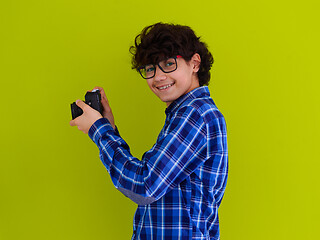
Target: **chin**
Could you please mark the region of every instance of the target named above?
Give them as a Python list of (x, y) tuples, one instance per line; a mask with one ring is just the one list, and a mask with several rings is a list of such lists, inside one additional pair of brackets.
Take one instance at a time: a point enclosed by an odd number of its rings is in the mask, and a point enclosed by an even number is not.
[(161, 101), (167, 104), (169, 103), (170, 104), (174, 101), (177, 99), (173, 99), (165, 98), (167, 99), (161, 98), (163, 99), (160, 98)]

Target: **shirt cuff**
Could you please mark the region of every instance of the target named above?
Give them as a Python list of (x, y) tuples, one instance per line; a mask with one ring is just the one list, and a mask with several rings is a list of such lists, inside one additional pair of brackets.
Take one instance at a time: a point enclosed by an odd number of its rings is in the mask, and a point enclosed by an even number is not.
[(101, 137), (103, 135), (109, 131), (115, 132), (115, 131), (108, 120), (105, 118), (100, 118), (91, 126), (89, 130), (88, 135), (92, 140), (94, 142), (97, 144), (98, 144), (98, 141)]

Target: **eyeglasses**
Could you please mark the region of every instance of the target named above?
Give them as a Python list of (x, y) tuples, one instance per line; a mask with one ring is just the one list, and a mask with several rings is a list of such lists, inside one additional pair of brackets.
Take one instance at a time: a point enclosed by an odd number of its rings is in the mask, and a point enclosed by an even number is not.
[(154, 77), (156, 73), (156, 65), (160, 68), (162, 72), (167, 73), (169, 73), (175, 71), (177, 68), (177, 58), (181, 58), (183, 56), (178, 55), (177, 56), (171, 57), (161, 61), (157, 64), (150, 64), (143, 66), (139, 67), (138, 70), (141, 76), (145, 79), (149, 79)]

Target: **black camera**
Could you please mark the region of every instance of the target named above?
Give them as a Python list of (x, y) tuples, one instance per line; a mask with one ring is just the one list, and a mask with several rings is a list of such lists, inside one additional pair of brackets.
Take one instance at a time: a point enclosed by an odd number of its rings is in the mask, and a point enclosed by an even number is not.
[[(101, 95), (99, 90), (94, 90), (91, 92), (87, 92), (85, 96), (85, 103), (87, 104), (94, 109), (98, 111), (102, 114), (102, 110), (101, 99)], [(81, 108), (77, 106), (75, 102), (74, 101), (71, 105), (72, 119), (74, 119), (78, 117), (83, 114), (83, 112)]]

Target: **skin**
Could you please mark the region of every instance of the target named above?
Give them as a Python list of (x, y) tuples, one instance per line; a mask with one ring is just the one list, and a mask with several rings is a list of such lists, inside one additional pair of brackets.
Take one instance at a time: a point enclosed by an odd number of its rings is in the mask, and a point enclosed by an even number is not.
[[(167, 107), (175, 100), (181, 96), (191, 91), (199, 86), (199, 80), (197, 74), (199, 70), (200, 65), (201, 61), (200, 55), (196, 53), (192, 57), (190, 61), (186, 61), (182, 58), (177, 59), (178, 68), (173, 72), (169, 73), (165, 73), (160, 70), (158, 66), (156, 68), (156, 74), (152, 79), (147, 79), (147, 83), (152, 92), (162, 101), (166, 103)], [(101, 94), (101, 101), (103, 109), (102, 115), (97, 111), (86, 104), (82, 100), (77, 100), (76, 103), (83, 111), (83, 114), (70, 122), (70, 126), (77, 126), (79, 130), (87, 134), (90, 128), (95, 122), (101, 118), (107, 118), (115, 130), (115, 123), (113, 114), (104, 90), (104, 89), (100, 87), (96, 87), (93, 89), (99, 89)], [(169, 86), (164, 89), (158, 89), (165, 86)]]
[(105, 92), (103, 88), (98, 86), (90, 90), (96, 89), (100, 89), (102, 108), (103, 106), (103, 111), (102, 116), (99, 112), (92, 108), (81, 100), (77, 100), (76, 103), (83, 111), (83, 114), (75, 119), (70, 121), (70, 125), (73, 126), (77, 126), (79, 130), (87, 134), (90, 128), (93, 124), (95, 122), (101, 118), (107, 118), (111, 124), (114, 129), (115, 129), (115, 123), (113, 114), (107, 98)]
[[(182, 58), (177, 58), (177, 63), (178, 67), (176, 71), (169, 73), (163, 73), (157, 65), (156, 70), (156, 74), (152, 79), (147, 79), (147, 83), (149, 87), (154, 94), (160, 98), (160, 100), (166, 103), (168, 107), (174, 100), (198, 87), (199, 87), (199, 82), (197, 74), (201, 62), (200, 55), (196, 53), (193, 56), (190, 61), (186, 61)], [(173, 85), (165, 89), (158, 89), (169, 85)]]

